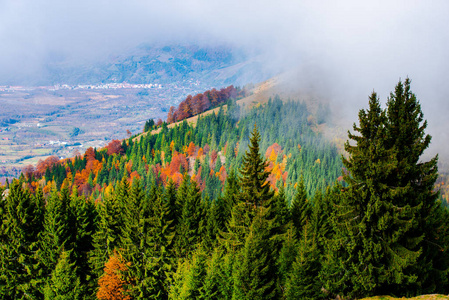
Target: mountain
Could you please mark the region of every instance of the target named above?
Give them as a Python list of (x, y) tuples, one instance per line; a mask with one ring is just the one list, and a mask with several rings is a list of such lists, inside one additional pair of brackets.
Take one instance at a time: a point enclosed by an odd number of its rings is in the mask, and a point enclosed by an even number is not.
[(274, 74), (265, 70), (262, 63), (257, 55), (250, 54), (242, 50), (226, 46), (171, 45), (157, 46), (144, 44), (114, 57), (109, 57), (100, 63), (71, 66), (64, 62), (52, 63), (47, 66), (45, 83), (50, 84), (62, 83), (69, 84), (123, 83), (122, 82), (141, 84), (148, 83), (157, 83), (161, 84), (188, 81), (201, 81), (211, 86), (230, 85), (228, 84), (241, 85), (251, 82), (259, 82), (268, 78)]

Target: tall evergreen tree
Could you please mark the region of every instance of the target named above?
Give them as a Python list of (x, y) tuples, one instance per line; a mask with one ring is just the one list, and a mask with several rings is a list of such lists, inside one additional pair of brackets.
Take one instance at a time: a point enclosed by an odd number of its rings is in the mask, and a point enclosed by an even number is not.
[(113, 253), (114, 250), (119, 246), (122, 227), (122, 214), (120, 204), (118, 201), (117, 196), (112, 196), (106, 195), (103, 201), (96, 205), (98, 220), (96, 226), (96, 230), (92, 238), (92, 244), (94, 249), (89, 253), (89, 263), (91, 271), (92, 271), (94, 280), (99, 278), (103, 273), (103, 269), (105, 264)]
[(251, 134), (249, 147), (242, 159), (242, 166), (240, 170), (241, 175), (239, 179), (242, 191), (240, 195), (242, 201), (251, 204), (255, 207), (260, 206), (268, 207), (274, 194), (272, 190), (270, 190), (270, 186), (267, 181), (269, 174), (265, 169), (267, 164), (260, 153), (259, 145), (260, 137), (256, 124), (254, 124), (254, 128)]
[(55, 268), (52, 272), (51, 277), (47, 283), (44, 292), (44, 300), (73, 300), (82, 299), (82, 290), (79, 278), (77, 277), (75, 263), (72, 263), (70, 257), (70, 252), (66, 251), (62, 251), (59, 259), (57, 264)]
[(39, 232), (39, 249), (37, 252), (37, 256), (43, 272), (43, 279), (48, 281), (51, 273), (56, 267), (62, 251), (65, 250), (70, 251), (73, 247), (73, 242), (70, 238), (71, 229), (68, 220), (69, 192), (67, 187), (64, 185), (59, 194), (55, 188), (47, 200), (47, 204), (45, 208), (43, 231)]
[(413, 219), (413, 225), (407, 236), (402, 242), (408, 247), (417, 251), (421, 251), (418, 264), (408, 271), (418, 275), (419, 281), (410, 288), (415, 293), (432, 293), (438, 291), (444, 293), (449, 290), (442, 287), (448, 286), (449, 264), (447, 251), (442, 251), (447, 247), (448, 239), (447, 232), (443, 228), (447, 223), (443, 216), (441, 204), (437, 202), (438, 193), (434, 192), (435, 182), (438, 176), (437, 164), (438, 160), (438, 155), (426, 162), (420, 161), (421, 155), (429, 147), (432, 137), (424, 132), (428, 122), (424, 120), (420, 104), (415, 95), (411, 90), (411, 82), (408, 77), (403, 83), (399, 82), (387, 102), (386, 114), (387, 118), (387, 147), (394, 149), (394, 157), (397, 162), (396, 168), (388, 175), (388, 184), (394, 188), (396, 194), (393, 198), (394, 203), (398, 206), (408, 205), (419, 208)]
[(76, 187), (74, 187), (70, 198), (69, 217), (71, 228), (71, 239), (74, 246), (73, 251), (73, 258), (78, 274), (78, 276), (81, 281), (82, 285), (87, 287), (87, 285), (91, 284), (90, 276), (91, 272), (88, 263), (88, 255), (91, 250), (93, 250), (92, 239), (92, 235), (95, 229), (94, 227), (95, 209), (94, 204), (83, 196), (79, 197)]
[(172, 225), (173, 221), (169, 203), (163, 198), (162, 194), (159, 190), (153, 206), (153, 214), (150, 219), (150, 223), (147, 247), (145, 250), (149, 256), (147, 264), (145, 267), (148, 270), (146, 275), (149, 281), (149, 295), (147, 299), (167, 299), (169, 290), (169, 281), (174, 270), (173, 265), (175, 263), (172, 254), (172, 245), (175, 227)]
[(170, 288), (169, 299), (181, 299), (186, 300), (203, 299), (201, 294), (206, 276), (206, 265), (207, 255), (204, 249), (200, 248), (193, 252), (191, 258), (180, 263), (176, 272), (173, 277), (173, 283)]
[(286, 232), (283, 238), (283, 242), (281, 250), (279, 252), (279, 256), (277, 260), (278, 281), (277, 285), (280, 290), (278, 294), (284, 295), (285, 293), (286, 284), (287, 280), (290, 275), (292, 267), (298, 252), (298, 241), (296, 234), (296, 230), (291, 222), (288, 225)]
[(180, 222), (178, 226), (177, 240), (175, 246), (176, 247), (175, 251), (179, 257), (185, 257), (200, 241), (202, 236), (205, 232), (206, 226), (206, 211), (201, 198), (201, 193), (196, 183), (190, 180), (187, 176), (183, 181), (190, 181), (186, 196), (182, 210)]
[(305, 189), (304, 182), (302, 177), (298, 183), (296, 193), (291, 205), (291, 219), (296, 230), (296, 234), (299, 238), (303, 232), (303, 228), (308, 221), (310, 221), (311, 216), (312, 212), (312, 207), (310, 203), (307, 198), (307, 193)]
[(304, 226), (299, 245), (296, 257), (292, 265), (291, 270), (288, 274), (288, 278), (286, 283), (285, 292), (286, 299), (321, 299), (325, 298), (325, 294), (321, 290), (321, 283), (318, 278), (320, 267), (320, 256), (316, 236), (311, 227), (310, 223), (308, 223)]
[[(423, 120), (419, 104), (409, 88), (410, 81), (406, 80), (404, 89), (402, 83), (398, 84), (388, 103), (387, 113), (382, 109), (375, 93), (371, 95), (368, 110), (359, 111), (359, 127), (353, 127), (360, 135), (349, 134), (349, 138), (355, 141), (355, 145), (346, 143), (345, 148), (350, 156), (342, 160), (349, 172), (344, 177), (349, 186), (340, 198), (338, 214), (333, 217), (336, 234), (326, 261), (323, 274), (335, 274), (325, 279), (328, 289), (352, 297), (367, 296), (377, 294), (414, 294), (421, 290), (426, 290), (421, 284), (431, 277), (431, 281), (445, 282), (440, 274), (447, 273), (447, 266), (433, 266), (430, 258), (440, 249), (444, 249), (444, 239), (435, 233), (442, 223), (434, 214), (439, 208), (433, 188), (437, 175), (436, 158), (426, 163), (419, 162), (419, 158), (430, 142), (430, 136), (423, 134), (426, 124)], [(424, 269), (429, 274), (422, 274), (420, 268)], [(432, 288), (426, 291), (435, 291), (435, 283)], [(435, 270), (442, 267), (441, 273)], [(425, 239), (432, 236), (430, 241)]]
[(271, 222), (273, 221), (267, 219), (264, 215), (268, 212), (266, 208), (260, 207), (258, 212), (254, 218), (249, 231), (246, 237), (245, 244), (238, 254), (238, 261), (235, 265), (234, 273), (234, 284), (233, 299), (277, 299), (277, 291), (276, 284), (278, 280), (277, 276), (274, 252), (274, 244), (270, 234)]
[(229, 220), (231, 216), (231, 212), (233, 207), (238, 203), (238, 196), (240, 192), (240, 186), (239, 186), (237, 177), (234, 171), (232, 169), (228, 177), (227, 176), (226, 183), (224, 188), (223, 203), (223, 210), (224, 208), (223, 214), (225, 219)]
[[(412, 216), (411, 211), (417, 208), (406, 207), (399, 210), (395, 208), (388, 197), (388, 183), (385, 178), (394, 167), (396, 162), (391, 159), (392, 152), (385, 145), (386, 134), (385, 125), (386, 119), (375, 92), (370, 98), (368, 111), (360, 110), (359, 115), (360, 128), (354, 124), (354, 130), (362, 134), (360, 136), (349, 133), (349, 137), (355, 141), (356, 145), (345, 144), (345, 148), (349, 155), (348, 159), (343, 158), (344, 164), (350, 173), (344, 177), (349, 186), (340, 206), (339, 214), (335, 218), (336, 230), (335, 246), (324, 269), (328, 274), (334, 274), (338, 277), (327, 282), (329, 289), (352, 297), (367, 296), (375, 294), (378, 287), (392, 282), (396, 279), (399, 284), (417, 279), (413, 277), (407, 277), (403, 272), (404, 267), (415, 263), (420, 253), (406, 248), (398, 242), (399, 235), (405, 235), (410, 228), (410, 222), (404, 222), (400, 219), (410, 220)], [(331, 267), (339, 269), (337, 273), (330, 271)]]
[(150, 220), (150, 212), (146, 209), (150, 206), (144, 203), (148, 201), (141, 187), (139, 180), (134, 180), (130, 192), (123, 222), (120, 247), (119, 251), (125, 260), (130, 263), (127, 276), (133, 281), (133, 287), (131, 292), (133, 297), (139, 299), (147, 299), (150, 293), (148, 268), (150, 256), (148, 247)]
[(35, 285), (38, 284), (39, 275), (36, 269), (36, 260), (34, 254), (37, 249), (37, 239), (38, 231), (41, 227), (40, 220), (39, 211), (29, 192), (23, 188), (21, 183), (17, 180), (13, 180), (11, 184), (8, 196), (3, 201), (3, 192), (1, 189), (2, 196), (0, 201), (2, 202), (3, 212), (1, 216), (0, 233), (0, 296), (5, 299), (14, 299), (24, 298), (28, 295), (31, 297), (36, 297), (40, 294)]

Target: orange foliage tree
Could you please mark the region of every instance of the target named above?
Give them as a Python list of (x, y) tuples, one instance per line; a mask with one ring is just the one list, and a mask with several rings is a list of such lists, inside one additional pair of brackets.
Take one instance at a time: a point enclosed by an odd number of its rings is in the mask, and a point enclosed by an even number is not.
[(195, 144), (192, 142), (190, 142), (190, 143), (187, 150), (187, 154), (189, 157), (193, 157), (195, 155), (196, 149)]
[[(54, 165), (59, 163), (59, 159), (58, 157), (53, 155), (54, 156), (50, 156), (44, 160), (39, 160), (37, 166), (36, 165), (35, 175), (36, 177), (40, 177), (45, 173), (47, 169), (53, 167)], [(49, 180), (49, 179), (50, 178), (46, 179)]]
[(112, 140), (105, 148), (107, 149), (107, 153), (108, 155), (117, 154), (123, 154), (124, 150), (123, 152), (122, 143), (118, 140)]
[(219, 90), (214, 89), (205, 91), (204, 94), (200, 93), (192, 97), (192, 95), (188, 95), (185, 100), (180, 103), (177, 109), (172, 106), (169, 111), (167, 117), (167, 122), (168, 124), (188, 118), (194, 115), (200, 114), (208, 109), (212, 106), (216, 106), (225, 103), (228, 99), (233, 98), (244, 95), (243, 91), (238, 90), (231, 85), (226, 88), (223, 88)]
[(130, 300), (131, 298), (127, 293), (126, 287), (129, 283), (124, 278), (123, 273), (127, 271), (127, 265), (123, 261), (121, 255), (114, 251), (105, 265), (104, 272), (103, 276), (99, 280), (99, 288), (97, 294), (97, 298), (103, 300)]
[(33, 165), (28, 165), (22, 168), (22, 172), (27, 179), (31, 178), (33, 174), (35, 171), (35, 169)]
[(216, 174), (216, 175), (222, 183), (224, 185), (227, 178), (227, 173), (225, 168), (223, 164), (220, 169)]

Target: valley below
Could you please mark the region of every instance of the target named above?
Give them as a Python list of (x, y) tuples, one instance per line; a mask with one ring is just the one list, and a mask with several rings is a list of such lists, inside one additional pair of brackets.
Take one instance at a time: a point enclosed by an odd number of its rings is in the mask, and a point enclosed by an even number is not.
[(39, 160), (51, 155), (56, 155), (60, 158), (70, 157), (79, 153), (84, 153), (87, 148), (92, 147), (100, 148), (113, 139), (123, 139), (130, 133), (135, 134), (142, 131), (145, 122), (149, 119), (165, 118), (169, 107), (178, 103), (189, 93), (193, 94), (205, 88), (205, 84), (194, 80), (161, 85), (145, 85), (145, 89), (137, 85), (129, 85), (124, 88), (120, 87), (97, 87), (81, 88), (68, 86), (48, 87), (11, 87), (0, 89), (0, 180), (4, 181), (8, 177), (18, 176), (22, 168), (27, 165), (36, 164)]

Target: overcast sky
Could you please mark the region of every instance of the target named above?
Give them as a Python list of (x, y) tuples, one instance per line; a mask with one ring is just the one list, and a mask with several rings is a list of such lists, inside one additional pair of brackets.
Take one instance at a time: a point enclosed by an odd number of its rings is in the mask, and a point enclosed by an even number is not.
[(37, 74), (47, 63), (57, 61), (74, 63), (87, 60), (95, 61), (112, 53), (120, 53), (141, 43), (163, 43), (190, 42), (217, 44), (225, 43), (261, 51), (267, 56), (267, 65), (278, 70), (297, 69), (299, 74), (292, 83), (314, 85), (329, 97), (357, 107), (367, 104), (367, 97), (374, 88), (383, 102), (399, 79), (408, 76), (412, 79), (412, 89), (422, 102), (425, 117), (433, 120), (431, 126), (436, 127), (445, 122), (449, 107), (446, 89), (448, 82), (449, 0), (435, 1), (359, 1), (260, 1), (231, 0), (223, 1), (199, 0), (195, 1), (103, 0), (52, 1), (48, 0), (0, 0), (0, 81), (31, 74)]

